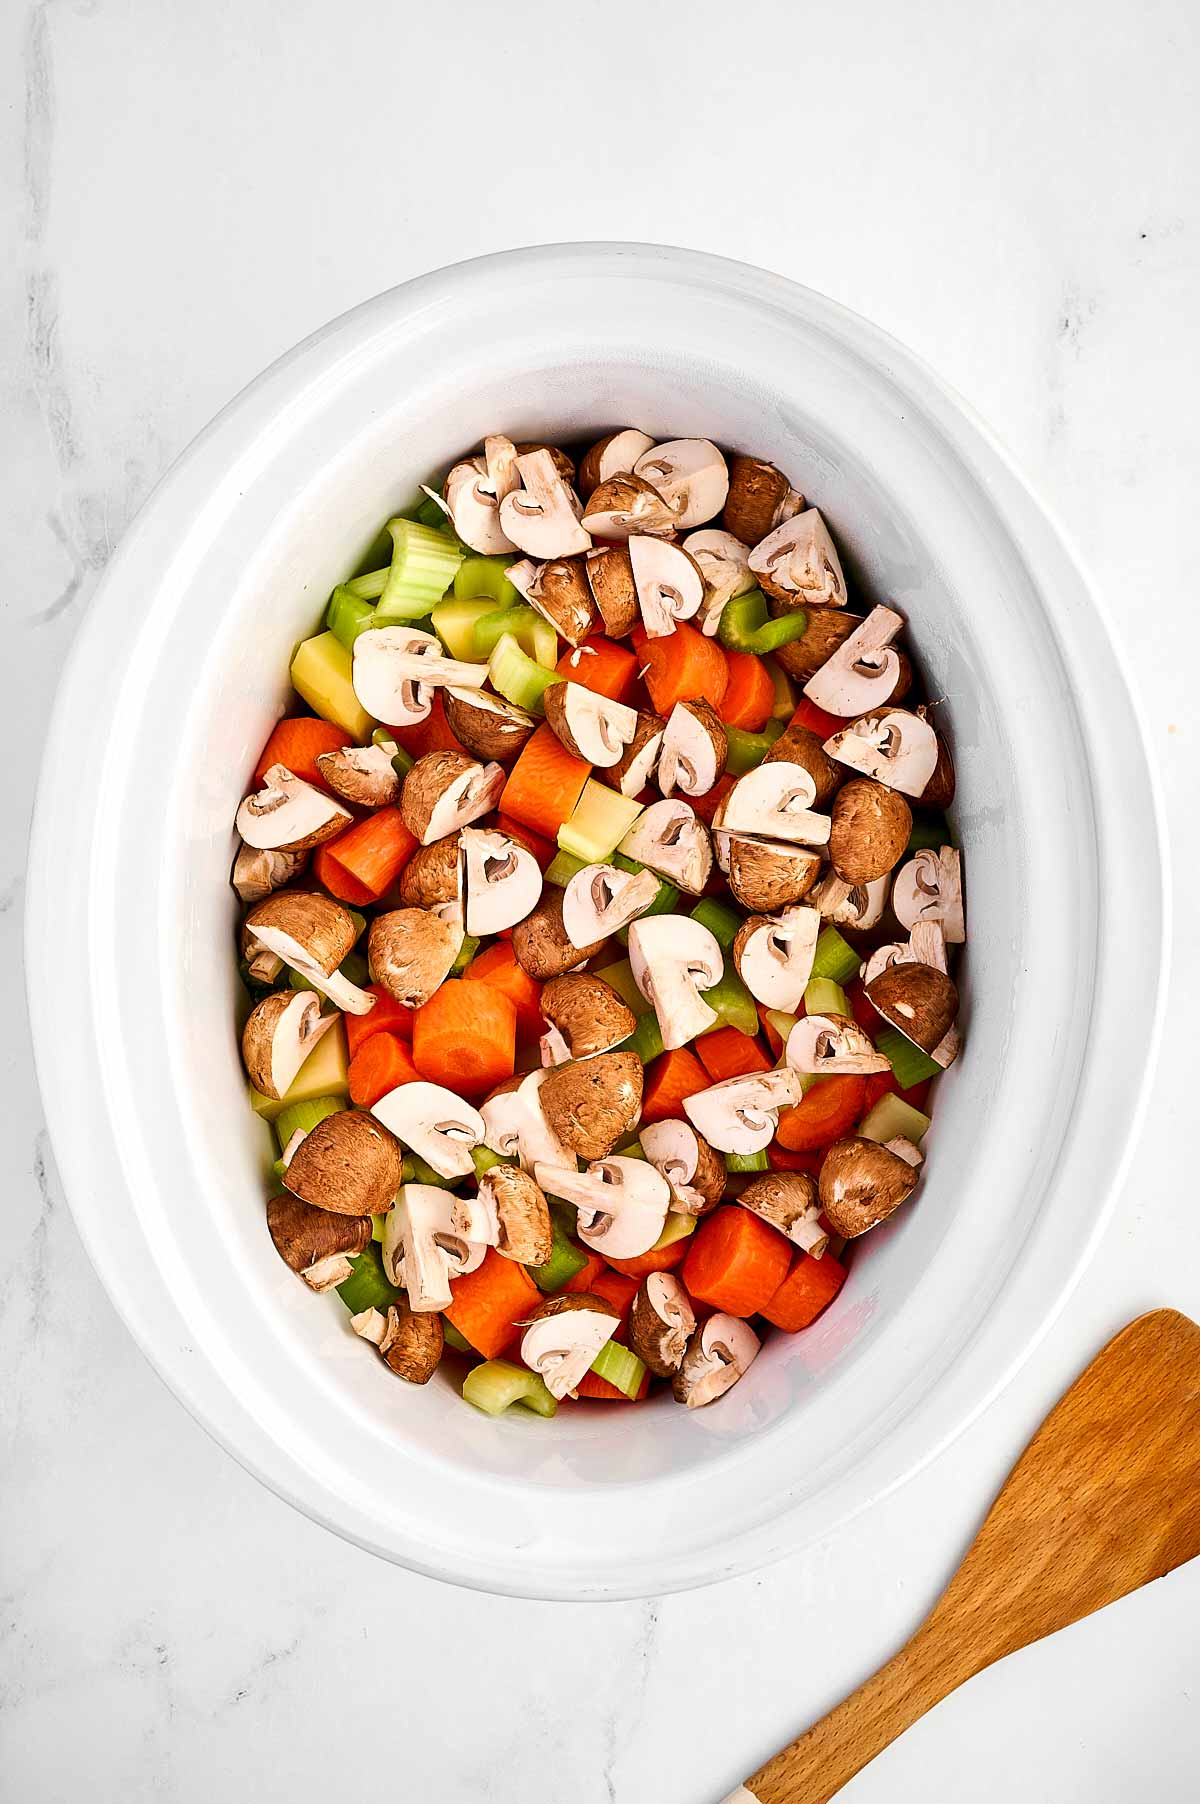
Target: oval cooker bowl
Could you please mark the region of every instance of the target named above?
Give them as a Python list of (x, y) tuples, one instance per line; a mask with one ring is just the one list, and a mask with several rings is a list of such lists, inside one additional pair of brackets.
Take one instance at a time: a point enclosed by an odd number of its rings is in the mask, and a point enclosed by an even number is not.
[[(58, 699), (37, 809), (27, 916), (35, 1051), (55, 1150), (78, 1225), (101, 1277), (141, 1347), (182, 1401), (234, 1456), (281, 1495), (346, 1537), (427, 1574), (500, 1592), (571, 1598), (646, 1594), (711, 1581), (787, 1552), (896, 1485), (981, 1409), (1043, 1334), (1094, 1244), (1121, 1169), (1152, 1047), (1161, 986), (1162, 858), (1155, 793), (1136, 719), (1106, 631), (1058, 534), (964, 406), (895, 342), (819, 295), (730, 261), (654, 247), (581, 244), (488, 257), (413, 281), (333, 323), (274, 366), (228, 407), (172, 469), (123, 542), (81, 628)], [(476, 1415), (441, 1375), (423, 1391), (401, 1385), (351, 1336), (338, 1298), (314, 1298), (281, 1263), (263, 1228), (267, 1132), (248, 1110), (235, 1036), (231, 819), (285, 691), (288, 656), (392, 509), (487, 430), (572, 441), (632, 422), (659, 436), (703, 435), (774, 459), (829, 517), (855, 594), (895, 603), (907, 616), (934, 695), (945, 695), (958, 770), (970, 937), (964, 998), (965, 1054), (944, 1081), (918, 1199), (861, 1245), (838, 1302), (800, 1338), (773, 1335), (749, 1377), (715, 1408), (564, 1408), (554, 1422)]]

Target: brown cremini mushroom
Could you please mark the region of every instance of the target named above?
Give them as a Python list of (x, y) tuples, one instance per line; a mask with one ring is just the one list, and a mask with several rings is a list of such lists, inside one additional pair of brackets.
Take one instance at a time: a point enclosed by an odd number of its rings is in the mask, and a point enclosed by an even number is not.
[(406, 908), (430, 909), (438, 905), (458, 901), (462, 890), (461, 833), (456, 833), (414, 850), (399, 879), (399, 898)]
[(842, 1139), (829, 1148), (822, 1163), (818, 1183), (819, 1202), (833, 1231), (847, 1239), (856, 1238), (888, 1218), (911, 1194), (917, 1182), (917, 1171), (903, 1158), (874, 1141), (857, 1136)]
[(756, 457), (734, 453), (729, 462), (729, 489), (724, 507), (723, 522), (726, 530), (749, 546), (756, 546), (780, 525), (805, 509), (804, 499), (773, 464)]
[(536, 728), (537, 722), (531, 714), (501, 697), (483, 691), (449, 687), (444, 692), (444, 708), (447, 725), (468, 753), (484, 762), (509, 760), (519, 754)]
[(740, 1193), (738, 1203), (777, 1229), (798, 1247), (815, 1257), (821, 1257), (828, 1244), (828, 1234), (819, 1224), (820, 1206), (816, 1179), (808, 1172), (770, 1172), (754, 1178)]
[(689, 620), (698, 612), (704, 597), (704, 578), (698, 564), (682, 547), (655, 536), (640, 533), (630, 536), (628, 547), (642, 621), (648, 638), (665, 637), (673, 632), (678, 622)]
[(724, 773), (728, 752), (728, 739), (721, 719), (708, 702), (696, 698), (676, 703), (667, 722), (659, 752), (657, 782), (665, 797), (676, 787), (687, 796), (706, 795)]
[(368, 960), (373, 981), (380, 983), (400, 1005), (414, 1009), (427, 1002), (448, 975), (462, 943), (462, 931), (429, 908), (404, 908), (379, 915), (370, 925), (368, 940)]
[(630, 632), (639, 620), (638, 600), (632, 565), (627, 545), (604, 545), (595, 547), (586, 555), (585, 566), (589, 585), (606, 634), (610, 638), (621, 638)]
[(308, 860), (307, 852), (285, 852), (274, 849), (250, 847), (242, 844), (236, 857), (231, 875), (232, 885), (243, 903), (250, 905), (262, 900), (290, 882), (302, 872)]
[(513, 953), (521, 967), (538, 982), (544, 982), (563, 975), (581, 965), (601, 950), (604, 940), (580, 947), (573, 944), (565, 929), (563, 921), (563, 891), (547, 884), (537, 905), (528, 916), (514, 927), (512, 941)]
[(372, 1223), (369, 1216), (352, 1216), (315, 1207), (289, 1192), (269, 1198), (267, 1205), (267, 1225), (273, 1244), (285, 1263), (317, 1290), (326, 1289), (344, 1281), (351, 1273), (350, 1259), (363, 1251), (372, 1238)]
[(745, 907), (756, 913), (769, 914), (796, 903), (807, 896), (816, 880), (821, 867), (820, 854), (808, 848), (736, 833), (715, 835), (719, 852), (723, 842), (726, 849), (727, 876), (731, 894)]
[(932, 1054), (953, 1026), (958, 1006), (957, 990), (951, 978), (932, 965), (910, 962), (888, 966), (865, 988), (868, 999), (880, 1014), (923, 1051)]
[(349, 1108), (327, 1116), (302, 1138), (288, 1162), (284, 1181), (291, 1192), (317, 1208), (345, 1215), (364, 1216), (388, 1211), (401, 1184), (402, 1152), (394, 1137), (367, 1112)]
[(499, 518), (501, 529), (510, 541), (530, 557), (540, 560), (565, 558), (588, 549), (592, 543), (589, 533), (579, 521), (577, 498), (557, 469), (553, 456), (547, 448), (540, 448), (519, 455), (516, 461), (524, 487), (513, 490), (499, 504)]
[(308, 850), (339, 834), (353, 822), (349, 812), (324, 791), (294, 775), (286, 766), (276, 763), (265, 772), (262, 789), (246, 797), (237, 811), (235, 826), (244, 844), (254, 849), (296, 853)]
[(828, 852), (834, 871), (844, 882), (854, 885), (865, 884), (886, 876), (904, 855), (912, 828), (912, 813), (903, 796), (870, 778), (855, 778), (844, 784), (833, 800)]
[(690, 917), (664, 914), (636, 919), (629, 928), (628, 949), (633, 976), (642, 995), (653, 1005), (665, 1050), (677, 1049), (714, 1025), (718, 1014), (703, 1000), (702, 993), (720, 981), (725, 967), (720, 945), (708, 928)]
[(800, 765), (809, 772), (814, 788), (813, 806), (818, 809), (825, 809), (843, 779), (844, 773), (827, 752), (819, 736), (810, 729), (798, 724), (788, 726), (773, 744), (763, 760), (765, 764), (782, 761)]
[(376, 1000), (344, 977), (338, 968), (356, 943), (358, 929), (348, 909), (324, 895), (298, 891), (280, 891), (262, 900), (248, 912), (244, 926), (251, 940), (301, 974), (342, 1009), (353, 1014), (368, 1014)]
[(892, 643), (905, 624), (903, 616), (891, 609), (877, 605), (804, 684), (804, 695), (819, 707), (848, 721), (888, 705), (905, 685), (906, 672), (899, 653)]
[(278, 1100), (285, 1095), (310, 1053), (340, 1018), (335, 1012), (323, 1017), (318, 995), (310, 991), (287, 990), (274, 993), (258, 1003), (247, 1019), (242, 1034), (243, 1060), (252, 1085), (261, 1095)]
[(671, 1211), (693, 1216), (703, 1216), (719, 1204), (725, 1194), (727, 1175), (724, 1160), (688, 1121), (668, 1119), (643, 1125), (639, 1137), (645, 1157), (665, 1176), (671, 1190)]
[(844, 607), (848, 598), (845, 580), (838, 555), (822, 515), (813, 507), (790, 517), (752, 547), (749, 564), (765, 594), (786, 598), (797, 597), (802, 605)]
[(384, 1362), (394, 1374), (409, 1383), (420, 1385), (428, 1383), (441, 1359), (444, 1347), (444, 1331), (441, 1314), (434, 1312), (415, 1313), (402, 1297), (388, 1307), (381, 1337), (376, 1344)]
[(631, 799), (638, 797), (650, 783), (656, 769), (666, 724), (655, 714), (638, 710), (634, 735), (618, 762), (597, 772), (600, 779)]
[(638, 429), (626, 428), (605, 436), (591, 446), (580, 462), (578, 475), (580, 491), (586, 498), (601, 484), (618, 475), (632, 472), (637, 459), (653, 447), (654, 441), (651, 437)]
[(574, 1391), (620, 1323), (608, 1302), (589, 1293), (568, 1293), (549, 1298), (531, 1315), (521, 1340), (520, 1355), (524, 1363), (541, 1376), (552, 1396), (559, 1400)]
[(466, 933), (477, 938), (492, 937), (515, 925), (532, 911), (542, 893), (543, 881), (540, 867), (530, 850), (499, 830), (468, 827), (461, 831), (464, 876)]
[(628, 926), (648, 909), (659, 893), (659, 878), (649, 870), (626, 872), (607, 864), (587, 865), (570, 878), (563, 891), (562, 912), (563, 926), (568, 938), (578, 948), (595, 944)]
[[(781, 646), (775, 654), (779, 663), (788, 675), (800, 682), (808, 680), (827, 662), (862, 623), (862, 617), (845, 609), (805, 604), (806, 630), (800, 637)], [(769, 604), (772, 614), (777, 617), (802, 605), (797, 595), (787, 600), (775, 598)]]
[(524, 592), (526, 599), (572, 647), (578, 647), (596, 627), (596, 608), (583, 557), (549, 559), (541, 565), (534, 580)]
[(634, 739), (639, 724), (636, 710), (589, 689), (580, 683), (569, 681), (551, 684), (544, 693), (545, 718), (558, 740), (572, 755), (600, 769), (617, 765)]
[(548, 1066), (583, 1060), (614, 1049), (634, 1031), (636, 1018), (614, 989), (600, 978), (587, 973), (572, 973), (551, 980), (542, 988), (539, 1007), (549, 1027), (541, 1042), (542, 1062)]
[(650, 483), (672, 508), (676, 528), (681, 531), (694, 529), (714, 519), (724, 507), (729, 485), (729, 473), (723, 456), (717, 446), (707, 439), (682, 439), (657, 444), (641, 455), (634, 466), (634, 473)]
[(417, 760), (404, 779), (400, 809), (405, 825), (422, 846), (451, 834), (490, 811), (497, 803), (507, 775), (499, 764), (480, 764), (462, 753), (438, 749)]
[(938, 759), (938, 737), (929, 722), (919, 714), (890, 706), (860, 718), (830, 737), (823, 748), (836, 761), (909, 797), (920, 799), (934, 774)]
[(516, 1166), (499, 1165), (486, 1172), (479, 1182), (478, 1193), (480, 1202), (492, 1215), (496, 1221), (495, 1248), (504, 1257), (526, 1265), (541, 1265), (550, 1260), (553, 1242), (552, 1224), (545, 1195), (533, 1177)]
[(624, 856), (646, 866), (690, 894), (701, 895), (711, 875), (713, 861), (712, 842), (707, 824), (698, 817), (688, 802), (680, 798), (671, 798), (647, 807), (623, 838), (619, 849)]
[(673, 1384), (674, 1399), (692, 1409), (710, 1404), (726, 1393), (753, 1363), (761, 1347), (759, 1339), (747, 1322), (719, 1312), (709, 1317), (694, 1333)]
[(793, 1013), (800, 1008), (811, 973), (821, 921), (815, 909), (798, 905), (784, 909), (776, 916), (754, 915), (745, 920), (735, 938), (732, 950), (737, 972), (753, 997), (766, 1008)]
[(540, 1090), (541, 1106), (554, 1134), (572, 1152), (587, 1160), (603, 1159), (636, 1131), (641, 1109), (643, 1089), (643, 1067), (635, 1051), (612, 1051), (549, 1069)]
[(390, 752), (386, 745), (348, 746), (318, 755), (316, 762), (324, 781), (343, 800), (353, 805), (374, 808), (396, 802), (400, 792), (401, 780), (393, 764), (396, 748), (393, 741)]
[(671, 1377), (679, 1368), (696, 1327), (696, 1319), (690, 1300), (679, 1279), (670, 1272), (652, 1272), (642, 1279), (632, 1303), (628, 1326), (628, 1344), (651, 1372), (660, 1377)]
[(819, 846), (829, 841), (831, 817), (813, 809), (816, 785), (804, 765), (782, 760), (760, 765), (738, 778), (721, 802), (713, 819), (713, 828), (796, 844)]
[(651, 483), (632, 473), (620, 473), (599, 484), (588, 499), (581, 522), (590, 534), (600, 539), (622, 541), (634, 534), (670, 534), (677, 526), (677, 510), (671, 506)]

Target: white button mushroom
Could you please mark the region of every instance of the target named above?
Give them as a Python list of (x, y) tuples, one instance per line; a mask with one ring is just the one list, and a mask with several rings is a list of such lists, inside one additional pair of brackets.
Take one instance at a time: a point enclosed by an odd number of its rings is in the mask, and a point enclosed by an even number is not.
[(500, 501), (519, 485), (519, 477), (515, 465), (515, 449), (507, 439), (488, 439), (484, 455), (478, 455), (454, 465), (447, 476), (444, 487), (445, 502), (459, 540), (481, 555), (496, 555), (513, 551), (516, 547), (503, 530), (499, 515)]
[(876, 1051), (868, 1035), (852, 1018), (846, 1016), (814, 1014), (799, 1019), (789, 1033), (785, 1052), (786, 1062), (792, 1070), (810, 1076), (868, 1074), (890, 1071), (890, 1062), (886, 1056)]
[(477, 1269), (486, 1255), (486, 1246), (464, 1240), (455, 1231), (452, 1218), (454, 1196), (449, 1190), (430, 1185), (403, 1185), (397, 1192), (395, 1207), (386, 1215), (381, 1253), (386, 1276), (407, 1291), (410, 1309), (418, 1313), (445, 1310), (452, 1302), (451, 1279)]
[(756, 586), (754, 574), (749, 570), (749, 547), (730, 532), (717, 529), (705, 529), (690, 534), (683, 542), (683, 549), (697, 562), (704, 580), (704, 595), (700, 610), (702, 630), (706, 636), (715, 636), (725, 607), (729, 599), (748, 592)]
[(847, 603), (847, 589), (837, 551), (819, 510), (811, 508), (784, 521), (752, 548), (748, 563), (765, 592), (778, 599), (796, 600), (811, 606), (842, 607)]
[(828, 843), (831, 829), (830, 816), (811, 809), (817, 790), (810, 772), (801, 764), (782, 760), (764, 763), (739, 778), (723, 800), (714, 818), (714, 826), (724, 831), (760, 836), (782, 842), (818, 846)]
[(911, 931), (919, 922), (936, 922), (941, 925), (947, 942), (957, 944), (965, 942), (965, 924), (962, 895), (961, 859), (955, 847), (945, 846), (936, 851), (926, 848), (919, 850), (896, 874), (892, 892), (892, 906), (900, 923)]
[(640, 992), (654, 1007), (666, 1051), (679, 1048), (717, 1022), (717, 1013), (703, 1000), (700, 992), (714, 986), (723, 975), (724, 963), (719, 943), (707, 928), (689, 917), (664, 914), (635, 921), (629, 931), (629, 959)]
[(853, 719), (889, 703), (901, 669), (900, 657), (891, 643), (905, 624), (903, 616), (885, 607), (876, 607), (804, 685), (804, 694), (820, 708), (843, 718)]
[(651, 905), (659, 891), (659, 880), (652, 871), (625, 872), (607, 864), (587, 865), (570, 879), (564, 889), (562, 907), (563, 928), (574, 947), (583, 948), (604, 940), (630, 924)]
[(939, 762), (937, 734), (928, 720), (908, 710), (892, 709), (861, 717), (825, 741), (823, 751), (841, 763), (910, 797), (921, 797)]
[(681, 531), (698, 527), (715, 518), (724, 506), (729, 486), (729, 473), (724, 457), (716, 445), (705, 439), (681, 439), (660, 444), (643, 453), (634, 465), (634, 473), (652, 484), (674, 510), (676, 527)]
[(592, 539), (577, 517), (578, 500), (559, 473), (550, 450), (539, 448), (518, 457), (517, 464), (524, 486), (508, 494), (500, 503), (499, 514), (501, 529), (511, 542), (531, 557), (543, 560), (568, 556), (589, 549)]
[(582, 1174), (572, 1166), (540, 1164), (534, 1169), (537, 1183), (545, 1193), (570, 1203), (577, 1208), (579, 1237), (585, 1244), (609, 1258), (635, 1258), (650, 1250), (662, 1233), (671, 1196), (670, 1187), (660, 1172), (645, 1160), (613, 1154), (590, 1164)]
[[(420, 679), (421, 662), (440, 658), (442, 647), (436, 636), (405, 625), (374, 628), (357, 636), (352, 653), (352, 685), (358, 702), (371, 717), (393, 727), (414, 725), (428, 717), (432, 703), (432, 685)], [(419, 675), (407, 674), (416, 669)]]
[(648, 637), (665, 637), (673, 632), (677, 623), (691, 618), (699, 609), (704, 597), (704, 579), (699, 565), (683, 548), (656, 537), (640, 534), (630, 537), (628, 547), (642, 620)]
[(673, 1386), (675, 1399), (692, 1409), (705, 1406), (726, 1393), (753, 1363), (762, 1345), (747, 1322), (719, 1312), (711, 1316), (693, 1335)]
[(728, 741), (724, 727), (715, 710), (703, 699), (676, 702), (667, 723), (660, 750), (657, 780), (663, 795), (668, 796), (675, 787), (688, 796), (707, 795), (724, 772), (728, 751)]
[(808, 900), (818, 911), (822, 919), (838, 926), (845, 926), (864, 931), (875, 926), (882, 918), (887, 902), (890, 875), (885, 875), (864, 884), (849, 884), (831, 869), (809, 892)]
[(627, 428), (607, 435), (592, 445), (581, 461), (579, 467), (579, 481), (581, 492), (588, 496), (601, 484), (618, 475), (632, 472), (637, 459), (653, 447), (654, 441), (651, 436), (637, 429)]
[(645, 1156), (665, 1177), (671, 1189), (671, 1211), (699, 1217), (720, 1202), (725, 1191), (727, 1174), (724, 1161), (689, 1123), (678, 1119), (666, 1119), (642, 1126), (639, 1138)]
[(237, 811), (235, 826), (245, 845), (254, 849), (296, 853), (312, 848), (339, 833), (353, 822), (350, 813), (326, 793), (296, 776), (283, 764), (274, 764), (266, 771), (262, 789), (246, 797)]
[(709, 829), (685, 800), (672, 798), (649, 806), (623, 837), (619, 849), (625, 856), (646, 866), (691, 895), (702, 894), (711, 874), (713, 858)]
[(406, 1082), (389, 1091), (372, 1106), (372, 1113), (405, 1145), (443, 1177), (456, 1178), (473, 1173), (472, 1149), (484, 1142), (485, 1124), (482, 1114), (447, 1088), (430, 1082)]
[(552, 1396), (559, 1400), (575, 1390), (619, 1325), (619, 1320), (600, 1299), (587, 1295), (565, 1294), (550, 1298), (535, 1311), (522, 1337), (520, 1351), (523, 1362), (541, 1376)]
[(727, 1079), (683, 1100), (684, 1113), (711, 1145), (723, 1152), (749, 1154), (765, 1149), (775, 1135), (780, 1108), (800, 1102), (803, 1092), (799, 1076), (788, 1067)]
[(466, 899), (465, 920), (467, 934), (480, 938), (495, 935), (526, 917), (539, 901), (543, 882), (540, 868), (532, 853), (505, 834), (495, 830), (464, 827), (459, 838), (464, 859)]
[(569, 680), (552, 684), (544, 693), (545, 718), (565, 750), (597, 768), (609, 768), (619, 763), (626, 747), (633, 742), (638, 726), (637, 710), (588, 689), (583, 685)]
[(799, 1010), (811, 973), (821, 921), (815, 908), (795, 905), (781, 911), (777, 917), (753, 916), (742, 925), (733, 944), (733, 957), (740, 977), (756, 1000), (768, 1008), (794, 1013)]

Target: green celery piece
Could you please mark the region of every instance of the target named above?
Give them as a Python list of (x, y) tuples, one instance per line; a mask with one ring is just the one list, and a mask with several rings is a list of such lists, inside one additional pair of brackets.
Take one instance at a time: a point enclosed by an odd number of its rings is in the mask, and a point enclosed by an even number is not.
[(664, 1052), (662, 1034), (655, 1013), (651, 1011), (639, 1017), (635, 1030), (622, 1044), (622, 1049), (634, 1050), (645, 1067)]
[(450, 976), (461, 976), (478, 952), (481, 941), (476, 937), (465, 935), (462, 944), (451, 968)]
[(388, 749), (393, 768), (401, 780), (412, 767), (415, 761), (411, 753), (397, 746), (393, 737), (394, 729), (386, 726), (377, 726), (371, 736), (373, 744)]
[(464, 559), (454, 577), (454, 594), (459, 601), (489, 600), (494, 608), (508, 608), (518, 605), (521, 599), (519, 593), (508, 578), (506, 572), (513, 559), (511, 555), (487, 556), (473, 554)]
[(560, 848), (590, 864), (606, 862), (643, 812), (641, 804), (588, 777), (572, 813), (559, 829), (558, 840)]
[(708, 929), (725, 952), (730, 950), (746, 918), (724, 903), (712, 898), (702, 898), (691, 911), (691, 918)]
[(538, 1374), (505, 1360), (493, 1359), (476, 1366), (465, 1378), (462, 1393), (465, 1400), (489, 1415), (500, 1415), (513, 1404), (519, 1404), (539, 1415), (548, 1417), (555, 1415), (557, 1404)]
[(390, 568), (384, 567), (353, 578), (341, 586), (359, 600), (369, 602), (377, 601), (382, 595), (386, 587)]
[(767, 1010), (765, 1014), (765, 1019), (779, 1036), (786, 1046), (788, 1038), (798, 1019), (796, 1015), (778, 1010)]
[(635, 1139), (615, 1149), (616, 1155), (645, 1161), (646, 1155), (639, 1139)]
[(911, 1042), (897, 1029), (889, 1025), (881, 1030), (875, 1037), (876, 1049), (889, 1059), (895, 1080), (900, 1089), (905, 1090), (940, 1074), (941, 1068), (934, 1060)]
[(387, 583), (377, 607), (375, 625), (415, 622), (427, 614), (450, 586), (463, 558), (462, 549), (441, 530), (416, 522), (395, 518), (388, 522), (387, 529), (393, 540), (393, 555)]
[(359, 634), (374, 625), (375, 609), (368, 601), (358, 598), (347, 585), (336, 588), (332, 593), (325, 617), (325, 626), (346, 649), (351, 651)]
[(728, 751), (726, 769), (728, 774), (736, 777), (743, 775), (760, 765), (775, 742), (783, 733), (785, 722), (773, 718), (761, 732), (756, 733), (730, 726), (725, 727)]
[(333, 1096), (324, 1096), (293, 1104), (280, 1111), (273, 1123), (281, 1153), (297, 1130), (309, 1133), (322, 1120), (334, 1113), (343, 1111), (348, 1106), (343, 1099)]
[(480, 1178), (496, 1166), (506, 1164), (512, 1164), (513, 1160), (504, 1158), (485, 1146), (481, 1145), (472, 1149), (472, 1158), (474, 1165), (476, 1179)]
[(533, 656), (533, 626), (541, 617), (525, 603), (518, 600), (515, 604), (486, 611), (476, 620), (473, 631), (474, 651), (476, 656), (489, 658), (500, 638), (509, 633), (528, 656)]
[(451, 1179), (437, 1172), (414, 1152), (405, 1153), (402, 1163), (401, 1180), (403, 1184), (419, 1184), (450, 1189), (457, 1180)]
[(372, 1215), (372, 1240), (376, 1243), (382, 1243), (386, 1221), (386, 1212)]
[(596, 976), (613, 988), (635, 1015), (640, 1017), (653, 1007), (638, 989), (629, 960), (624, 959), (597, 970)]
[(543, 1265), (525, 1267), (540, 1290), (546, 1293), (556, 1292), (586, 1266), (588, 1257), (564, 1229), (556, 1214), (552, 1218), (553, 1241), (550, 1257)]
[(642, 1360), (627, 1347), (610, 1339), (600, 1350), (590, 1369), (592, 1373), (612, 1384), (626, 1396), (632, 1399), (636, 1398), (646, 1375), (646, 1368)]
[(797, 696), (796, 687), (789, 675), (774, 658), (768, 658), (767, 662), (775, 690), (775, 697), (772, 709), (772, 719), (780, 722), (782, 727), (786, 727), (793, 717), (797, 706)]
[(751, 1037), (758, 1033), (759, 1025), (757, 1010), (753, 998), (730, 963), (717, 983), (703, 992), (703, 1000), (717, 1012), (718, 1018), (709, 1031), (725, 1026), (730, 1026)]
[(470, 1356), (477, 1357), (476, 1351), (448, 1318), (443, 1315), (442, 1320), (444, 1344), (455, 1351)]
[(571, 853), (559, 848), (543, 876), (544, 882), (564, 889), (574, 875), (586, 867), (584, 861)]
[(921, 849), (939, 849), (954, 843), (949, 824), (944, 814), (923, 810), (914, 810), (912, 827), (907, 849), (911, 853)]
[(836, 985), (842, 985), (853, 980), (858, 974), (862, 962), (859, 955), (833, 926), (825, 926), (819, 934), (810, 975), (811, 979), (828, 979)]
[(771, 1168), (766, 1149), (751, 1153), (728, 1153), (724, 1155), (727, 1172), (732, 1174), (765, 1172)]
[(882, 1143), (898, 1136), (903, 1137), (918, 1145), (931, 1124), (931, 1117), (892, 1093), (888, 1093), (878, 1100), (855, 1130), (858, 1136)]
[(353, 1316), (373, 1307), (385, 1312), (397, 1299), (401, 1292), (386, 1278), (378, 1245), (373, 1240), (361, 1253), (351, 1259), (352, 1275), (336, 1288), (340, 1297)]
[(501, 696), (532, 713), (539, 714), (544, 712), (543, 695), (549, 684), (565, 680), (557, 673), (536, 662), (526, 654), (511, 634), (503, 633), (489, 656), (488, 670), (492, 686)]
[(774, 620), (769, 619), (765, 596), (757, 589), (727, 601), (718, 626), (718, 639), (727, 648), (762, 656), (778, 650), (781, 646), (803, 636), (807, 629), (807, 614), (798, 608)]
[(840, 985), (827, 978), (811, 978), (804, 992), (804, 1004), (806, 1015), (835, 1015), (849, 1017), (853, 1013), (847, 998)]
[(664, 1227), (651, 1251), (660, 1251), (695, 1233), (699, 1218), (673, 1211), (668, 1213)]

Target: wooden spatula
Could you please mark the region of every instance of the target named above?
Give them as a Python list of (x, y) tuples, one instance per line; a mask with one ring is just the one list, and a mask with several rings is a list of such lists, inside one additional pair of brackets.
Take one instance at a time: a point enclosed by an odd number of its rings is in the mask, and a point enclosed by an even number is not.
[(1140, 1317), (1108, 1343), (1049, 1415), (1011, 1473), (956, 1574), (928, 1618), (895, 1657), (842, 1704), (759, 1770), (724, 1804), (824, 1804), (895, 1738), (962, 1683), (1000, 1658), (1060, 1630), (1200, 1554), (1200, 1325), (1165, 1308)]

